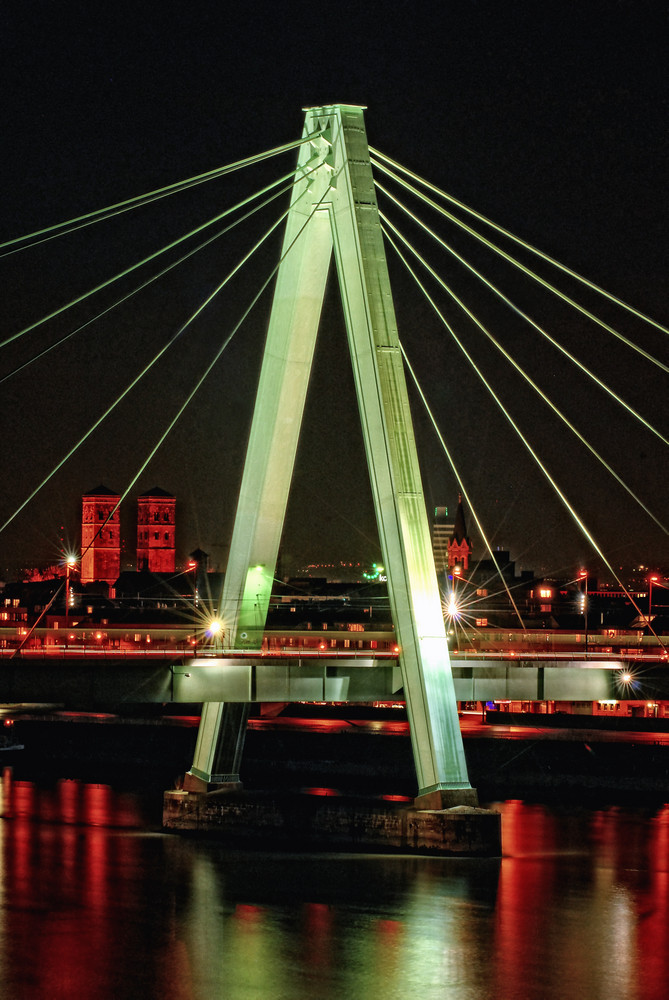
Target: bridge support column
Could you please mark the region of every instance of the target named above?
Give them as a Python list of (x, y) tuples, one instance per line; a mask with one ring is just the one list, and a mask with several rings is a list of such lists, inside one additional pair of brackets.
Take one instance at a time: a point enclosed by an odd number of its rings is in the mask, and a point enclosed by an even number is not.
[(206, 792), (216, 790), (238, 791), (242, 788), (239, 774), (249, 713), (248, 705), (241, 703), (229, 703), (210, 702), (204, 703), (192, 767), (185, 777), (183, 787), (186, 792)]
[[(307, 110), (303, 137), (312, 139), (301, 148), (287, 223), (220, 610), (231, 648), (260, 649), (269, 602), (330, 261), (334, 252), (371, 484), (397, 639), (421, 805), (426, 808), (476, 804), (476, 792), (469, 784), (423, 491), (362, 109), (355, 106), (333, 105)], [(225, 772), (216, 770), (219, 761), (232, 762), (237, 750), (221, 755), (218, 748), (224, 745), (225, 712), (212, 705), (204, 712), (192, 775), (208, 785)], [(228, 742), (240, 749), (243, 742), (238, 731)]]

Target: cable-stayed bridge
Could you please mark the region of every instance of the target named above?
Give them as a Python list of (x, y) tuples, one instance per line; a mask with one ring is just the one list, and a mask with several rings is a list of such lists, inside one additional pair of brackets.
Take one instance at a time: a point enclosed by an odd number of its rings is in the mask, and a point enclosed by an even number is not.
[[(362, 108), (336, 105), (308, 110), (301, 140), (251, 159), (258, 161), (298, 146), (298, 167), (188, 233), (184, 239), (198, 240), (208, 226), (222, 224), (218, 236), (249, 215), (252, 200), (264, 205), (280, 193), (290, 191), (290, 205), (148, 361), (37, 486), (3, 521), (5, 530), (180, 339), (195, 320), (285, 220), (286, 229), (279, 260), (246, 305), (134, 474), (123, 495), (127, 495), (155, 458), (266, 289), (274, 283), (274, 301), (220, 610), (228, 645), (243, 652), (251, 647), (249, 622), (267, 614), (331, 257), (336, 263), (374, 505), (400, 649), (401, 678), (408, 705), (421, 800), (425, 803), (473, 801), (464, 763), (438, 585), (435, 575), (405, 376), (406, 371), (456, 475), (484, 541), (488, 535), (433, 412), (398, 337), (385, 252), (389, 246), (498, 408), (499, 420), (508, 424), (600, 562), (619, 582), (616, 567), (519, 422), (456, 327), (454, 310), (470, 332), (475, 329), (547, 408), (566, 436), (568, 432), (666, 537), (666, 528), (651, 506), (621, 474), (606, 453), (596, 447), (520, 361), (430, 263), (422, 244), (426, 240), (440, 246), (494, 297), (576, 369), (577, 373), (638, 424), (657, 448), (669, 443), (665, 434), (530, 315), (403, 202), (407, 196), (417, 198), (558, 299), (657, 372), (669, 371), (656, 351), (638, 343), (538, 273), (547, 264), (617, 309), (649, 327), (656, 339), (667, 334), (665, 327), (542, 254), (536, 271), (520, 258), (535, 251), (367, 145)], [(206, 701), (191, 779), (192, 790), (236, 782), (246, 720), (243, 701)], [(203, 175), (3, 245), (6, 252), (42, 242), (212, 179)], [(180, 241), (172, 242), (3, 340), (7, 348), (72, 310), (175, 249)], [(15, 376), (133, 295), (130, 291), (13, 368)], [(422, 232), (419, 240), (409, 239), (390, 216), (399, 211)], [(192, 249), (136, 285), (141, 291), (194, 253)], [(518, 256), (496, 244), (499, 235), (521, 247)], [(216, 176), (248, 164), (242, 162), (210, 173)], [(470, 223), (471, 218), (494, 234), (494, 240)], [(388, 209), (378, 211), (378, 195), (388, 199)], [(399, 186), (400, 194), (390, 192), (390, 181)], [(468, 218), (454, 215), (453, 205)]]

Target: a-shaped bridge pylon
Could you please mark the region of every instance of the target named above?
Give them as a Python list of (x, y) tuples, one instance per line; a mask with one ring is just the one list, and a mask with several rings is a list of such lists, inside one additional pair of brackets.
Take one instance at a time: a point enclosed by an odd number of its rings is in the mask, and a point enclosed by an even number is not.
[[(468, 780), (441, 605), (373, 179), (362, 107), (334, 105), (307, 109), (303, 135), (314, 138), (301, 147), (278, 274), (220, 610), (226, 631), (226, 645), (249, 649), (261, 639), (269, 603), (330, 262), (334, 251), (365, 447), (397, 641), (418, 782), (420, 805), (436, 808), (459, 804), (476, 805), (476, 794)], [(193, 765), (184, 787), (194, 791), (237, 781), (247, 715), (242, 706), (205, 703)]]

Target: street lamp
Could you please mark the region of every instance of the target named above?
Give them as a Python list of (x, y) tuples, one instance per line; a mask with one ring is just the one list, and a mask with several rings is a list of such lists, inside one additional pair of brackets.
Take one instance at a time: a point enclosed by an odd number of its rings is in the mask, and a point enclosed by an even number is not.
[(584, 650), (587, 657), (588, 643), (588, 577), (587, 570), (579, 570), (579, 578), (583, 584), (582, 606), (584, 619), (584, 629), (585, 633), (584, 638)]
[(652, 593), (653, 583), (656, 583), (659, 579), (657, 575), (651, 575), (649, 578), (649, 591), (648, 614), (648, 624), (650, 628), (651, 623), (652, 605)]
[(65, 629), (68, 630), (68, 625), (70, 601), (70, 574), (76, 565), (77, 561), (76, 557), (73, 555), (67, 555), (65, 561), (65, 572), (66, 581), (65, 590)]

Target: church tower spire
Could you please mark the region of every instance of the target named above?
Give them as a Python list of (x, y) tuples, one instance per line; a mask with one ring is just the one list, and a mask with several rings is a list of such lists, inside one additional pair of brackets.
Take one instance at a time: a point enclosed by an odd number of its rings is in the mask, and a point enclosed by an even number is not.
[(452, 534), (448, 547), (448, 566), (450, 571), (458, 565), (466, 571), (469, 567), (469, 559), (472, 549), (470, 540), (467, 534), (464, 512), (462, 501), (462, 495), (458, 493), (458, 502)]

